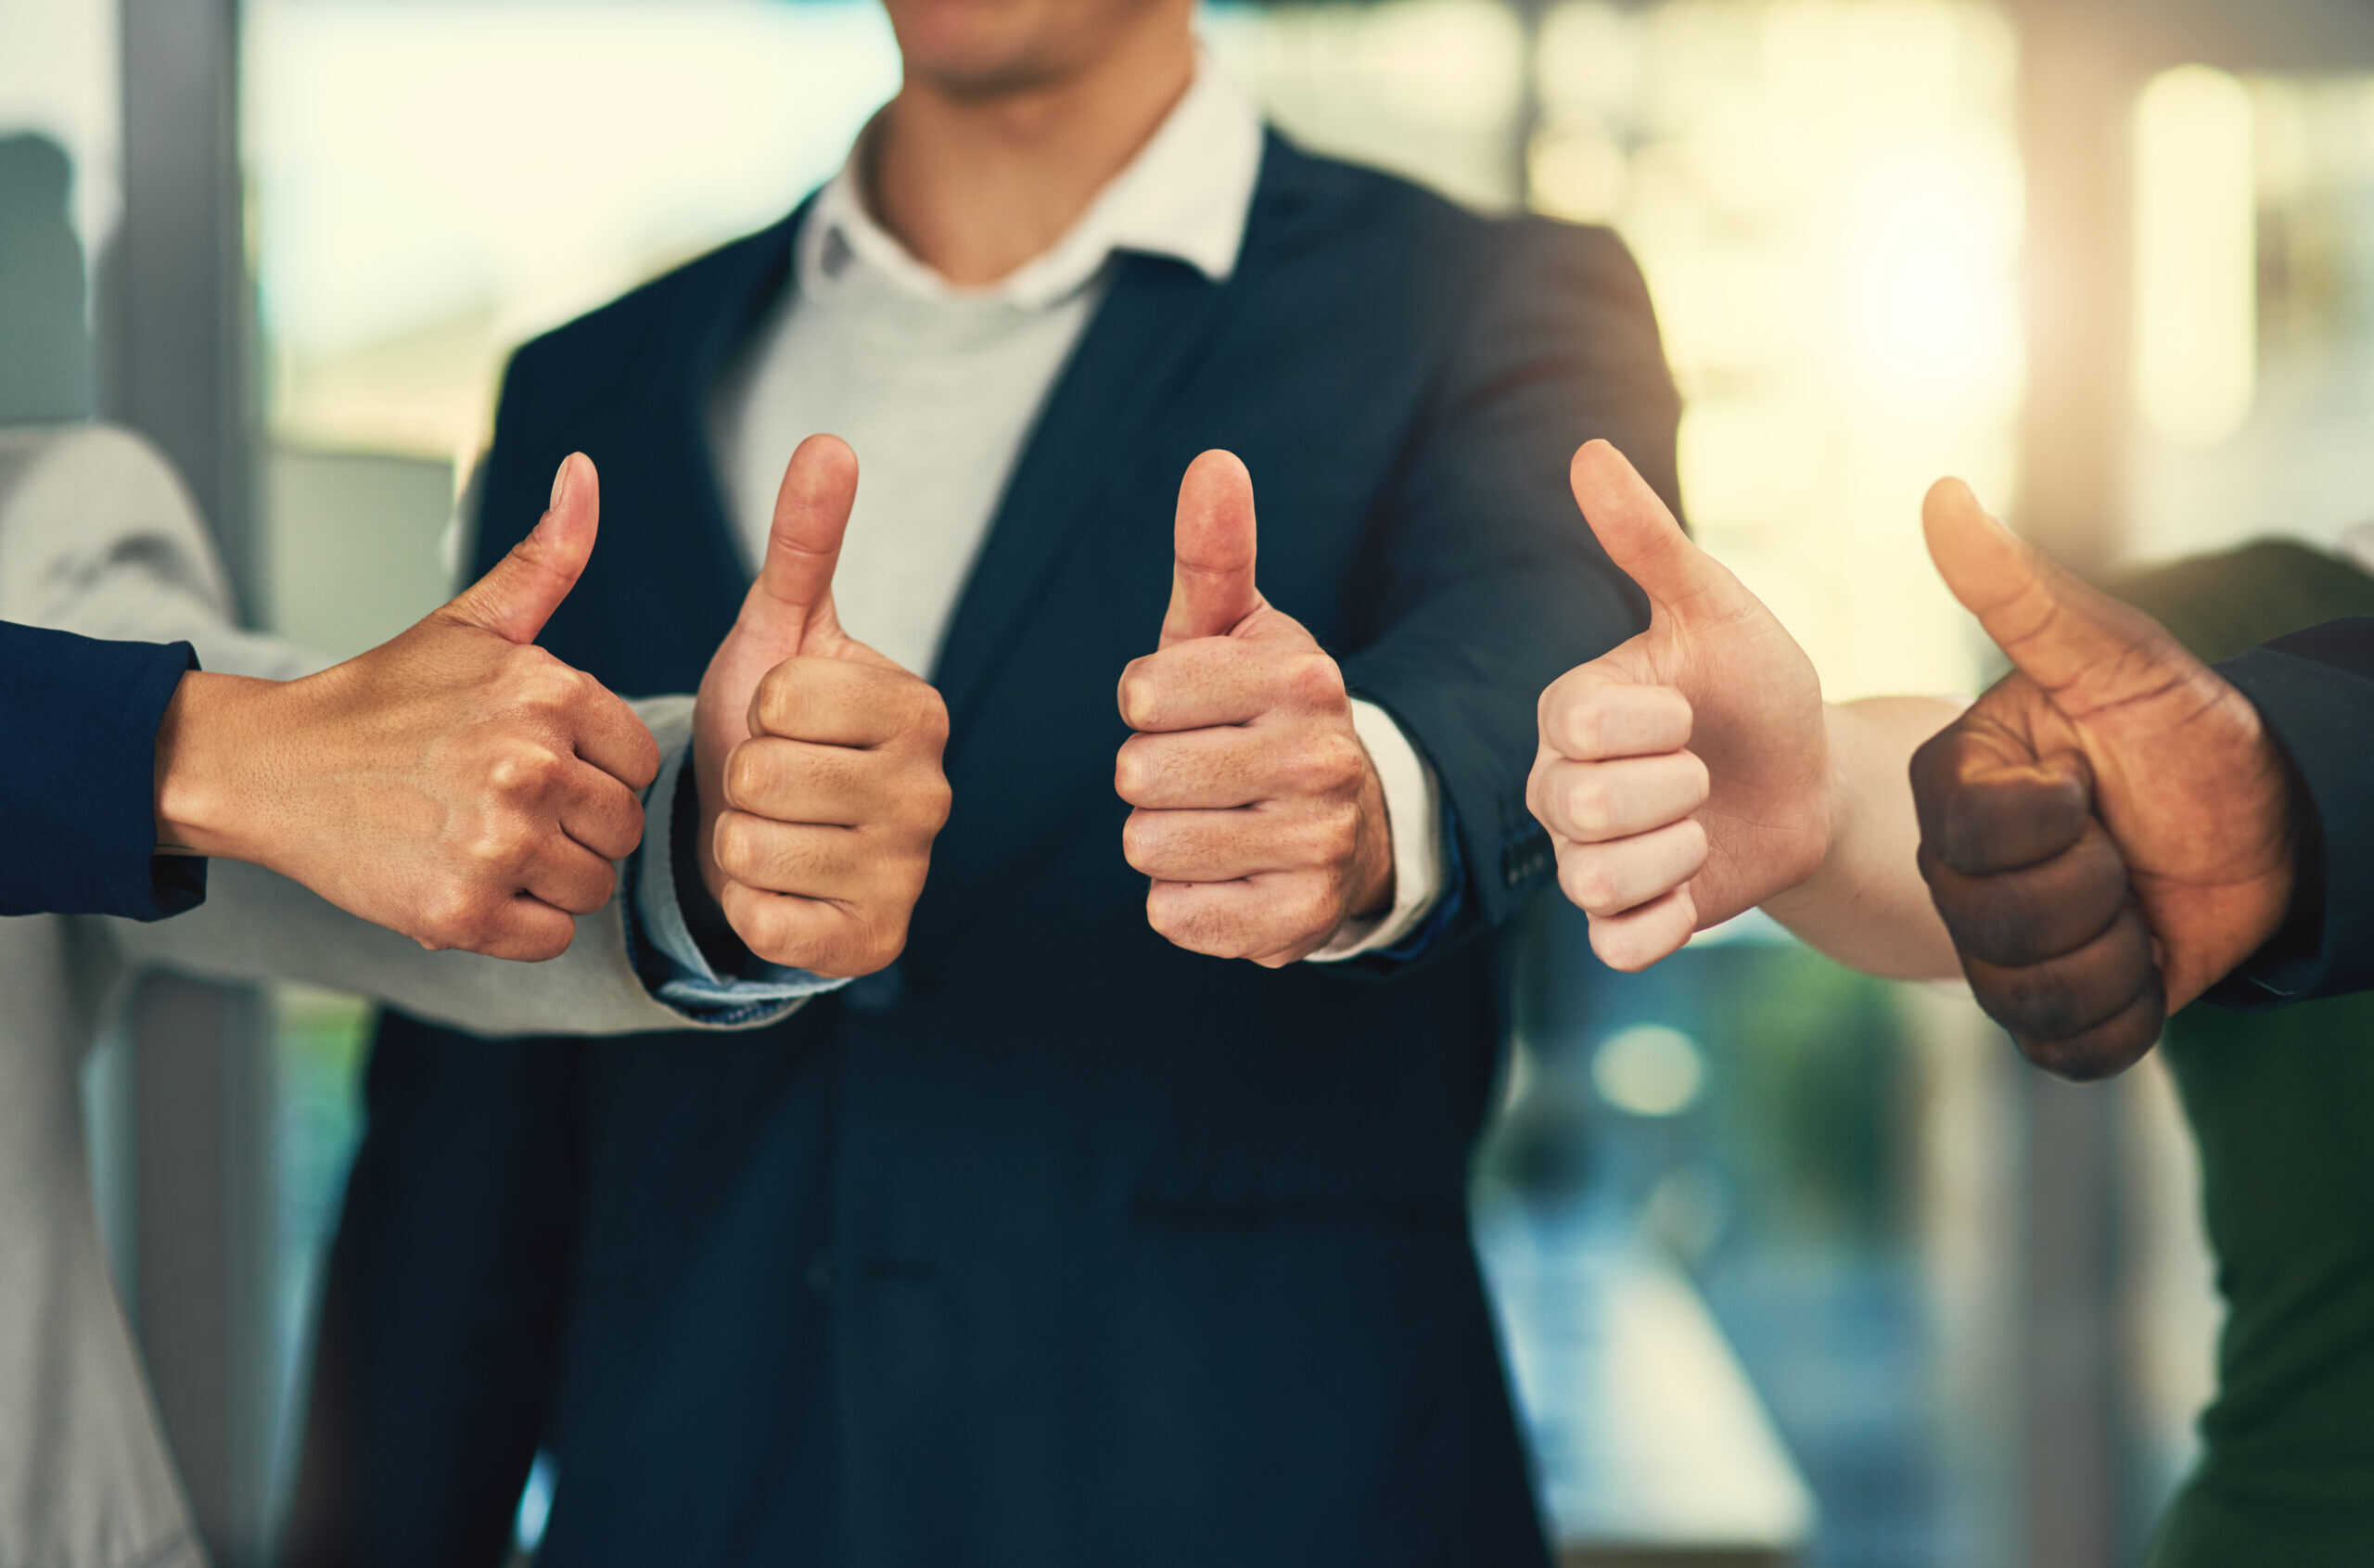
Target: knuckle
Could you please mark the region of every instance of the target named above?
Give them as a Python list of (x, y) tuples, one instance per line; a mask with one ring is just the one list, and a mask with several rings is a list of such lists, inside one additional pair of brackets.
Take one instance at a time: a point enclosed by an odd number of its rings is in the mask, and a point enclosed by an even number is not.
[(1121, 718), (1133, 730), (1145, 730), (1158, 720), (1160, 707), (1160, 682), (1151, 672), (1142, 668), (1143, 661), (1140, 659), (1126, 669), (1117, 687), (1117, 700)]
[(1351, 859), (1358, 847), (1359, 833), (1359, 819), (1357, 809), (1346, 807), (1324, 813), (1318, 821), (1314, 830), (1315, 845), (1318, 862), (1324, 864), (1338, 864)]
[(914, 712), (908, 728), (936, 750), (943, 749), (950, 734), (950, 720), (944, 697), (938, 689), (918, 679), (909, 682), (916, 693)]
[(719, 867), (729, 873), (748, 873), (756, 869), (759, 852), (755, 821), (746, 816), (729, 815), (720, 817), (713, 833), (712, 853)]
[(429, 895), (420, 911), (423, 932), (440, 948), (474, 948), (482, 940), (486, 920), (486, 902), (476, 885), (466, 879), (454, 879)]
[(640, 798), (630, 798), (621, 809), (619, 839), (629, 852), (642, 842), (645, 829), (646, 820), (645, 808)]
[(1333, 931), (1340, 922), (1341, 912), (1340, 899), (1332, 886), (1326, 883), (1315, 881), (1287, 897), (1284, 910), (1285, 923), (1299, 941), (1322, 938)]
[(661, 764), (658, 744), (648, 728), (630, 708), (629, 712), (633, 720), (632, 732), (635, 755), (630, 766), (630, 774), (620, 781), (638, 793), (647, 789), (657, 779)]
[(1590, 941), (1593, 950), (1608, 967), (1622, 973), (1637, 973), (1648, 967), (1651, 960), (1645, 945), (1635, 933), (1594, 919), (1590, 928)]
[(1134, 737), (1117, 750), (1115, 766), (1115, 787), (1117, 793), (1124, 801), (1139, 805), (1154, 785), (1156, 770), (1145, 754), (1145, 750)]
[(1539, 739), (1551, 751), (1566, 756), (1590, 755), (1598, 748), (1602, 725), (1597, 685), (1578, 687), (1564, 678), (1547, 688), (1537, 704), (1537, 724)]
[(1691, 780), (1689, 795), (1691, 809), (1703, 805), (1710, 798), (1712, 791), (1711, 770), (1704, 759), (1694, 751), (1686, 751), (1681, 754), (1685, 759)]
[(942, 772), (935, 769), (930, 776), (912, 796), (919, 826), (928, 834), (935, 835), (945, 826), (952, 811), (953, 797), (952, 787)]
[(1557, 717), (1563, 708), (1565, 698), (1562, 682), (1554, 681), (1540, 692), (1537, 699), (1537, 733), (1543, 742), (1548, 743), (1551, 738)]
[(833, 978), (858, 978), (887, 965), (887, 961), (878, 963), (874, 961), (883, 940), (876, 922), (862, 911), (850, 912), (835, 937), (823, 943), (820, 954), (807, 967)]
[(1710, 854), (1711, 845), (1706, 827), (1700, 818), (1693, 816), (1683, 820), (1682, 836), (1687, 848), (1684, 853), (1685, 875), (1694, 876), (1704, 865)]
[(526, 862), (534, 846), (534, 835), (525, 824), (514, 819), (499, 818), (486, 824), (462, 847), (466, 859), (486, 872), (507, 873), (516, 870)]
[(740, 809), (750, 809), (767, 797), (769, 773), (764, 754), (747, 741), (736, 746), (729, 755), (724, 772), (724, 794), (728, 803)]
[(1293, 699), (1314, 709), (1341, 704), (1347, 698), (1340, 669), (1335, 660), (1322, 652), (1315, 652), (1295, 657), (1283, 672), (1283, 686)]
[(1621, 912), (1622, 901), (1614, 879), (1602, 858), (1579, 853), (1562, 858), (1557, 877), (1563, 891), (1576, 906), (1593, 915), (1607, 915)]
[(862, 973), (873, 974), (887, 968), (902, 956), (907, 937), (907, 922), (902, 916), (877, 922), (861, 946), (865, 966)]
[(772, 733), (789, 734), (798, 727), (799, 692), (797, 665), (790, 659), (772, 667), (760, 679), (755, 695), (755, 705), (761, 728)]
[(1595, 771), (1586, 772), (1566, 786), (1564, 806), (1569, 823), (1579, 833), (1595, 838), (1607, 834), (1614, 820), (1614, 805), (1610, 789), (1604, 777)]
[(1595, 692), (1579, 695), (1566, 704), (1559, 715), (1552, 746), (1577, 757), (1595, 757), (1604, 749), (1605, 720)]
[(1325, 796), (1339, 796), (1356, 792), (1363, 779), (1366, 764), (1365, 750), (1355, 736), (1332, 731), (1302, 750), (1295, 771), (1298, 784), (1305, 793)]
[(1959, 900), (1954, 923), (1962, 944), (1984, 962), (2000, 965), (2033, 963), (2048, 956), (2032, 938), (2036, 913), (2021, 895), (2003, 887), (1983, 887)]
[(2046, 966), (2010, 971), (1993, 989), (1994, 1004), (2001, 1010), (1999, 1018), (2015, 1036), (2059, 1041), (2079, 1033), (2078, 1024), (2087, 1000), (2075, 987)]
[(782, 911), (774, 900), (757, 897), (736, 898), (727, 911), (729, 924), (753, 953), (768, 962), (792, 966), (801, 966), (804, 956), (796, 951)]
[(1123, 824), (1122, 842), (1125, 861), (1142, 874), (1153, 875), (1149, 867), (1157, 861), (1163, 834), (1157, 820), (1145, 810), (1132, 812)]
[(591, 683), (589, 678), (534, 644), (518, 647), (509, 660), (507, 672), (516, 699), (530, 708), (551, 711), (565, 710), (581, 697)]
[(1232, 922), (1224, 911), (1200, 906), (1186, 896), (1186, 889), (1157, 884), (1149, 890), (1146, 908), (1149, 924), (1161, 936), (1181, 949), (1207, 956), (1222, 958), (1234, 957)]
[(564, 769), (563, 758), (548, 747), (525, 744), (501, 750), (489, 766), (488, 784), (495, 794), (509, 798), (527, 798), (540, 796), (557, 783)]

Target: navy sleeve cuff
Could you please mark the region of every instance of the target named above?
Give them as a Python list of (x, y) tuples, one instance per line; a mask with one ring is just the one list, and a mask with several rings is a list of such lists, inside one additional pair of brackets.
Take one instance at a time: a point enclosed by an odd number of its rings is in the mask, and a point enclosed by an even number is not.
[(155, 829), (156, 736), (181, 678), (198, 665), (192, 645), (102, 642), (64, 632), (0, 625), (0, 712), (12, 753), (0, 782), (0, 817), (13, 843), (0, 859), (0, 914), (90, 913), (153, 920), (185, 911), (204, 899), (207, 869), (202, 858), (158, 856)]
[(2300, 876), (2292, 917), (2276, 939), (2207, 995), (2220, 1005), (2253, 1007), (2374, 988), (2374, 680), (2276, 645), (2253, 650), (2216, 667), (2255, 707), (2292, 768), (2300, 849)]
[(1375, 978), (1388, 977), (1457, 945), (1461, 935), (1477, 927), (1464, 917), (1472, 906), (1456, 817), (1447, 804), (1443, 807), (1444, 877), (1442, 892), (1427, 913), (1410, 932), (1387, 947), (1365, 952), (1329, 967), (1354, 976)]
[(720, 943), (704, 944), (693, 928), (686, 905), (701, 894), (690, 866), (698, 814), (687, 748), (666, 759), (646, 802), (646, 833), (627, 868), (627, 940), (630, 959), (643, 985), (654, 997), (698, 1022), (729, 1026), (750, 1023), (785, 1013), (792, 1003), (843, 987), (847, 981), (763, 962), (744, 950), (729, 955)]

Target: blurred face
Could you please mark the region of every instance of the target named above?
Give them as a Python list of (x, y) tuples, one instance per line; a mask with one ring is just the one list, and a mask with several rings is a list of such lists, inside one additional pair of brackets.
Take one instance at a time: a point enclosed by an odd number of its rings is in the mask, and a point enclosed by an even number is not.
[(1095, 66), (1126, 42), (1150, 30), (1175, 26), (1185, 36), (1193, 0), (885, 0), (908, 79), (958, 96), (989, 96), (1057, 83)]

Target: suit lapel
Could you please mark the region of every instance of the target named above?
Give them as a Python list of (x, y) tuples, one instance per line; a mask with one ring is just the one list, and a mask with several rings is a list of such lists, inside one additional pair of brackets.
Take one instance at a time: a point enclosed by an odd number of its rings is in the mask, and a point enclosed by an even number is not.
[(653, 583), (657, 602), (699, 606), (721, 627), (730, 624), (750, 582), (751, 571), (718, 473), (708, 415), (716, 386), (736, 354), (747, 350), (759, 324), (785, 289), (798, 287), (792, 261), (797, 235), (813, 201), (812, 195), (785, 221), (752, 237), (724, 262), (711, 287), (686, 297), (679, 310), (658, 325), (640, 414), (632, 421), (654, 438), (648, 472), (655, 488), (645, 499), (656, 516), (676, 516), (675, 548), (650, 567), (670, 578), (670, 593)]
[(1228, 292), (1182, 261), (1128, 253), (1118, 258), (1111, 288), (1053, 389), (1010, 480), (989, 535), (944, 637), (936, 676), (959, 736), (1026, 622), (1042, 582), (1093, 518), (1125, 466), (1114, 457), (1143, 449), (1140, 433), (1159, 412), (1210, 339)]
[[(1170, 404), (1241, 289), (1213, 283), (1182, 261), (1133, 253), (1118, 256), (1111, 289), (1053, 389), (1010, 479), (983, 551), (954, 611), (934, 673), (959, 737), (1025, 624), (1045, 578), (1084, 531), (1129, 465), (1121, 458), (1148, 450), (1144, 433)], [(1295, 248), (1309, 209), (1306, 158), (1274, 132), (1267, 132), (1258, 179), (1234, 278), (1243, 279)]]

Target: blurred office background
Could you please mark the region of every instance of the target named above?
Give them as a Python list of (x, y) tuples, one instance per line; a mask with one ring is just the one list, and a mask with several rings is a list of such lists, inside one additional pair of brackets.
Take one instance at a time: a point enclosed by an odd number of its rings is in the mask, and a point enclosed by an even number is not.
[[(1211, 8), (1211, 52), (1308, 144), (1401, 170), (1474, 205), (1616, 224), (1645, 265), (1684, 394), (1683, 483), (1696, 529), (1805, 639), (1832, 695), (1976, 687), (1980, 649), (1925, 565), (1915, 519), (1928, 480), (1960, 472), (2036, 537), (2090, 569), (2281, 533), (2329, 545), (2374, 510), (2374, 8), (2331, 0), (2123, 4), (2103, 0), (1384, 0)], [(1597, 968), (1577, 918), (1544, 906), (1527, 930), (1507, 1115), (1478, 1166), (1477, 1212), (1552, 1518), (1576, 1563), (1800, 1563), (1826, 1568), (2059, 1568), (2133, 1560), (2187, 1461), (2218, 1321), (2185, 1125), (2159, 1066), (2087, 1091), (2036, 1078), (1960, 998), (1853, 977), (1751, 920), (1638, 979)], [(866, 0), (0, 0), (0, 421), (108, 415), (152, 433), (182, 467), (222, 535), (253, 619), (341, 656), (400, 630), (449, 592), (440, 543), (511, 345), (785, 210), (835, 164), (897, 73), (887, 26)], [(231, 1568), (260, 1561), (291, 1448), (315, 1278), (353, 1137), (364, 1007), (312, 991), (242, 999), (180, 985), (151, 996), (94, 1067), (92, 1099), (111, 1243), (203, 1521)]]

